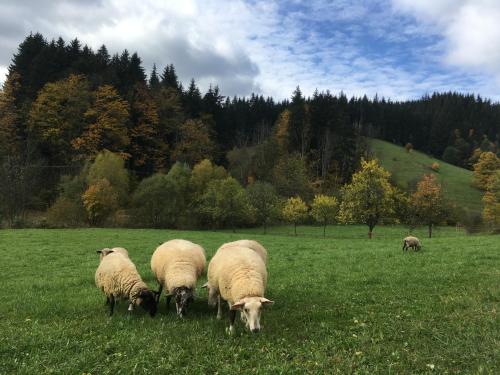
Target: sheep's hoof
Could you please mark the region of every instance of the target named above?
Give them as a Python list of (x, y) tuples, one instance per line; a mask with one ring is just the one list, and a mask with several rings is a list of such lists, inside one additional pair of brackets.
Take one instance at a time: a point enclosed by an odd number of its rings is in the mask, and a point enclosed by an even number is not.
[(217, 315), (216, 319), (219, 320), (223, 319), (222, 318), (222, 315), (221, 314), (217, 314)]
[(226, 333), (230, 335), (231, 336), (235, 334), (235, 327), (233, 326), (228, 326), (230, 327), (226, 327)]

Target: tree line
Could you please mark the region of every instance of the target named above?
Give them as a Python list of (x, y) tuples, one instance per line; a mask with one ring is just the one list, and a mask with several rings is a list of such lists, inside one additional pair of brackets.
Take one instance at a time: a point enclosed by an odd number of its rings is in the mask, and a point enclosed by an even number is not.
[[(343, 93), (317, 92), (306, 98), (298, 86), (289, 100), (278, 101), (255, 94), (248, 97), (224, 97), (216, 85), (202, 93), (193, 79), (185, 88), (171, 63), (158, 72), (155, 65), (148, 78), (139, 55), (127, 51), (111, 56), (104, 44), (96, 52), (76, 39), (66, 43), (62, 38), (48, 41), (39, 33), (26, 36), (13, 57), (6, 80), (0, 93), (0, 196), (2, 215), (12, 221), (29, 210), (45, 210), (59, 203), (69, 181), (77, 180), (94, 188), (82, 198), (82, 205), (90, 204), (92, 196), (109, 188), (105, 182), (95, 183), (84, 172), (107, 150), (121, 158), (128, 177), (128, 194), (117, 193), (115, 207), (123, 206), (124, 198), (146, 181), (154, 187), (180, 164), (194, 172), (195, 166), (206, 159), (221, 167), (244, 189), (257, 182), (271, 185), (282, 198), (297, 197), (311, 203), (315, 194), (334, 195), (351, 180), (367, 153), (364, 136), (373, 136), (430, 153), (454, 164), (471, 168), (485, 151), (498, 155), (500, 106), (476, 96), (454, 93), (434, 94), (415, 101), (394, 102), (383, 98), (347, 98)], [(97, 216), (87, 219), (94, 224), (102, 220)], [(214, 221), (224, 226), (225, 218)], [(219, 199), (213, 190), (211, 200)]]

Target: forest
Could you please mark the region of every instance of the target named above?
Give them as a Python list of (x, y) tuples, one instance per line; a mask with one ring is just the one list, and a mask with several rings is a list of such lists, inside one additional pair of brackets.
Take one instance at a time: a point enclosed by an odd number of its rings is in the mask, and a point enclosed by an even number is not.
[[(223, 217), (214, 211), (217, 202), (229, 194), (237, 197), (241, 189), (258, 204), (263, 196), (284, 200), (296, 197), (311, 205), (315, 196), (348, 196), (346, 185), (354, 183), (353, 174), (363, 168), (364, 159), (369, 159), (366, 137), (379, 138), (412, 149), (416, 149), (463, 168), (473, 169), (483, 154), (493, 155), (488, 169), (497, 170), (500, 147), (500, 105), (475, 95), (450, 92), (429, 94), (417, 100), (395, 101), (381, 97), (347, 97), (344, 93), (318, 92), (306, 97), (298, 86), (288, 99), (280, 101), (256, 93), (246, 97), (226, 97), (216, 83), (203, 93), (193, 79), (188, 83), (180, 82), (174, 65), (155, 67), (148, 75), (137, 53), (122, 52), (111, 56), (103, 44), (96, 52), (78, 40), (46, 40), (39, 32), (27, 36), (14, 56), (0, 95), (0, 213), (9, 226), (22, 225), (27, 211), (47, 211), (54, 223), (102, 225), (112, 216), (113, 223), (120, 223), (120, 217), (128, 217), (128, 221), (156, 227), (194, 227), (246, 225), (274, 216), (264, 208), (256, 209), (251, 218)], [(167, 211), (155, 212), (161, 203), (170, 200)], [(482, 190), (497, 195), (486, 180)], [(185, 214), (177, 220), (168, 219), (185, 208)], [(147, 210), (145, 203), (153, 193), (157, 194)], [(224, 202), (226, 212), (234, 202)]]

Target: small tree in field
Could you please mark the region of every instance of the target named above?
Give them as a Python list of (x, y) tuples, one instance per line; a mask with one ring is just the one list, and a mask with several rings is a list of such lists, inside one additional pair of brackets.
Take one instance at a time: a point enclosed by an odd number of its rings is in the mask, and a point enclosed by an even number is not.
[(411, 200), (413, 207), (415, 207), (416, 213), (420, 221), (424, 224), (428, 226), (429, 238), (432, 236), (432, 227), (440, 222), (445, 218), (447, 211), (446, 203), (443, 197), (441, 185), (437, 182), (435, 175), (430, 174), (428, 175), (424, 175), (418, 183), (416, 192), (412, 195)]
[(326, 238), (326, 226), (334, 222), (338, 212), (338, 202), (336, 198), (332, 196), (322, 195), (316, 195), (312, 204), (311, 209), (311, 214), (316, 222), (323, 224), (323, 234)]
[(267, 225), (279, 216), (279, 199), (274, 188), (270, 183), (257, 181), (246, 188), (251, 205), (255, 208), (255, 217), (258, 223), (262, 225), (264, 229), (264, 233), (266, 233)]
[(91, 225), (99, 225), (103, 223), (106, 218), (118, 208), (118, 193), (113, 188), (107, 179), (101, 179), (92, 184), (84, 193), (82, 197), (84, 207), (87, 213), (88, 220)]
[(351, 183), (344, 186), (342, 194), (343, 198), (340, 208), (339, 217), (340, 221), (344, 223), (363, 223), (367, 225), (369, 229), (368, 235), (371, 240), (373, 228), (378, 224), (380, 219), (393, 213), (393, 189), (389, 182), (390, 174), (379, 165), (377, 160), (363, 161), (360, 170), (353, 175)]
[(308, 209), (306, 203), (299, 197), (291, 197), (286, 202), (282, 212), (283, 217), (286, 221), (294, 224), (294, 232), (295, 236), (297, 235), (296, 228), (297, 224), (303, 222), (307, 217), (307, 213)]

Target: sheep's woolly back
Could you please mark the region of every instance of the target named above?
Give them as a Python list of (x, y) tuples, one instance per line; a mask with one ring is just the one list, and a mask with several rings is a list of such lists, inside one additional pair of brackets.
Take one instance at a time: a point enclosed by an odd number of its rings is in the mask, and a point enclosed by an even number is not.
[(187, 287), (194, 290), (196, 287), (197, 278), (202, 274), (205, 268), (206, 260), (204, 249), (200, 246), (189, 241), (179, 239), (175, 239), (164, 243), (157, 248), (153, 254), (151, 261), (151, 268), (158, 282), (162, 284), (170, 295), (176, 287)]
[(266, 266), (260, 255), (256, 252), (248, 247), (228, 246), (219, 248), (208, 266), (208, 287), (221, 295), (223, 299), (232, 304), (246, 297), (263, 297), (267, 282), (267, 275)]
[(407, 243), (408, 246), (420, 246), (420, 242), (418, 238), (413, 236), (406, 236), (403, 241)]
[(119, 252), (113, 252), (103, 258), (100, 263), (96, 271), (95, 278), (96, 286), (104, 292), (108, 297), (113, 296), (116, 298), (130, 299), (134, 303), (142, 290), (148, 290), (147, 286), (142, 280), (134, 264), (128, 257)]
[(123, 255), (128, 258), (129, 256), (128, 251), (124, 248), (120, 247), (116, 247), (111, 249), (114, 253), (119, 253)]
[(254, 240), (240, 240), (231, 242), (222, 245), (221, 248), (230, 247), (245, 247), (249, 248), (254, 251), (261, 257), (265, 264), (267, 264), (267, 250), (258, 242)]

